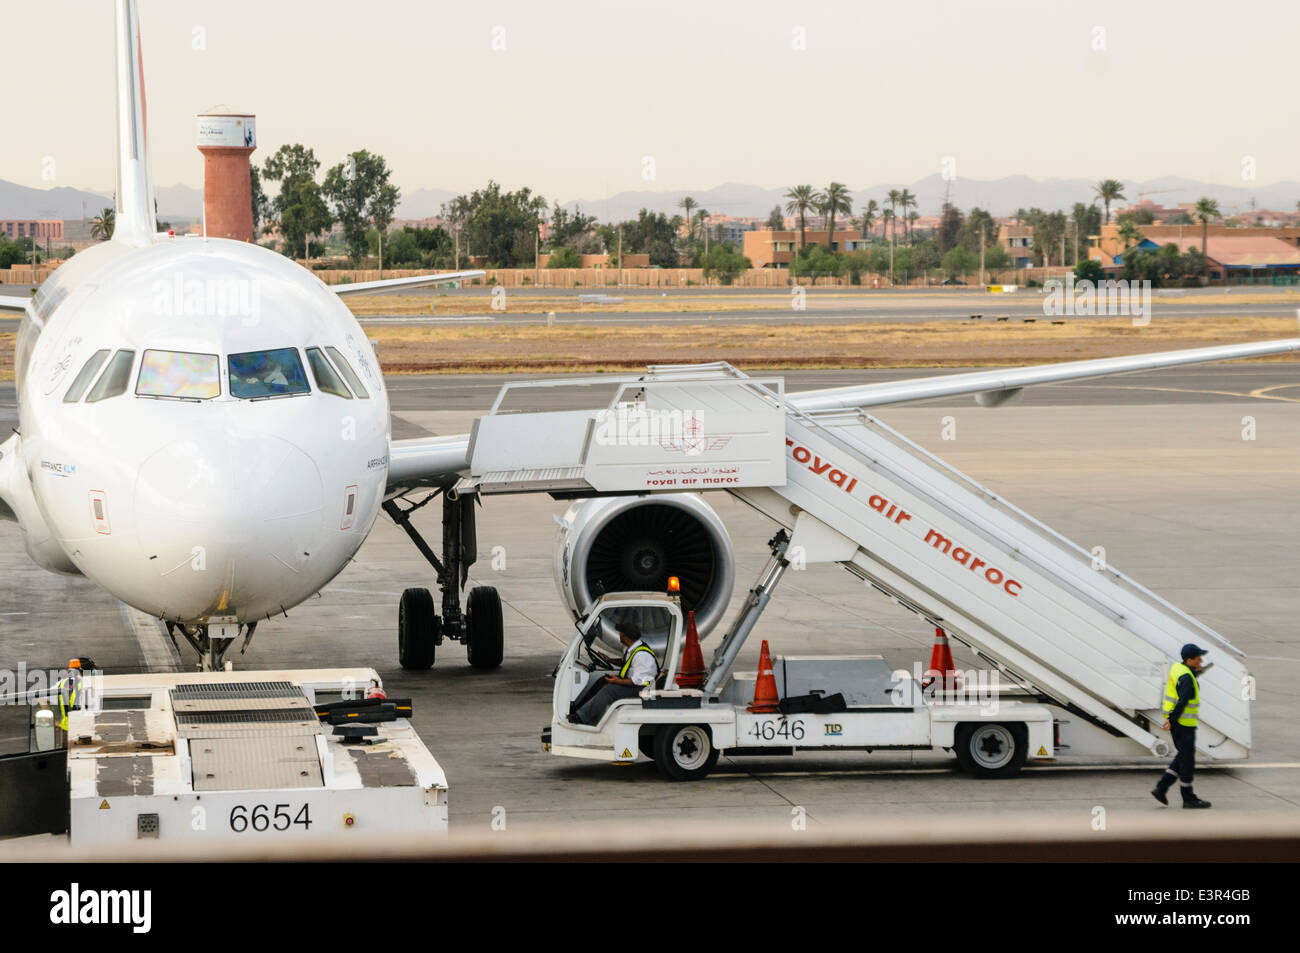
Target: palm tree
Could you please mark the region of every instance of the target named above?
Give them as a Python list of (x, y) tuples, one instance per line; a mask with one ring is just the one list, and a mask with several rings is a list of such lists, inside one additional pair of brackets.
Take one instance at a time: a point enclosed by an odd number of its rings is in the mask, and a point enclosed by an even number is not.
[(684, 209), (686, 222), (688, 230), (687, 239), (693, 238), (694, 233), (694, 220), (691, 212), (698, 207), (698, 203), (690, 196), (685, 196), (679, 201), (678, 206)]
[(871, 229), (878, 218), (879, 208), (877, 201), (871, 198), (864, 207), (863, 206), (859, 220), (861, 227), (861, 236), (864, 240), (869, 236)]
[(836, 215), (841, 212), (847, 215), (852, 212), (852, 201), (850, 197), (848, 187), (838, 182), (831, 182), (822, 196), (822, 206), (828, 218), (827, 226), (828, 230), (828, 250), (834, 251), (834, 227)]
[(1120, 240), (1125, 252), (1132, 245), (1140, 243), (1144, 237), (1139, 229), (1130, 218), (1125, 218), (1119, 223), (1117, 235)]
[(909, 245), (912, 245), (912, 237), (911, 220), (908, 214), (908, 210), (917, 204), (916, 196), (907, 189), (904, 189), (899, 192), (898, 200), (903, 212), (903, 216), (905, 224), (905, 234)]
[(1205, 260), (1203, 264), (1203, 274), (1208, 274), (1208, 256), (1206, 247), (1208, 239), (1208, 223), (1213, 218), (1222, 218), (1221, 212), (1216, 201), (1207, 197), (1202, 197), (1196, 203), (1193, 211), (1195, 219), (1201, 223), (1202, 229), (1202, 244), (1201, 249), (1202, 255)]
[(898, 190), (891, 189), (888, 193), (887, 198), (890, 208), (891, 214), (890, 219), (892, 223), (892, 230), (891, 245), (896, 242), (897, 217), (896, 208), (900, 201), (902, 193)]
[(1105, 209), (1105, 223), (1110, 224), (1110, 206), (1112, 201), (1125, 198), (1124, 189), (1122, 183), (1113, 179), (1106, 179), (1100, 181), (1094, 188), (1095, 195), (1103, 201)]
[(800, 225), (800, 247), (804, 247), (806, 236), (806, 215), (809, 210), (816, 207), (818, 199), (817, 193), (811, 185), (798, 185), (788, 190), (785, 196), (787, 200), (786, 213), (798, 216)]
[[(699, 232), (703, 237), (705, 244), (705, 251), (707, 254), (708, 242), (708, 230), (706, 220), (710, 214), (708, 210), (701, 207), (697, 207), (695, 215), (695, 220), (698, 225)], [(695, 230), (693, 226), (691, 230), (693, 234)]]
[(111, 239), (115, 228), (115, 209), (111, 207), (104, 207), (100, 215), (92, 219), (91, 238), (105, 240)]

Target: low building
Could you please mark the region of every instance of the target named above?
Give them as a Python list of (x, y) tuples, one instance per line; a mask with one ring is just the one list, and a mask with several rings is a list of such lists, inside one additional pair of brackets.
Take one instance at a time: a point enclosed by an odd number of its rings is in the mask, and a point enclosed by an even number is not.
[[(762, 229), (745, 232), (743, 236), (743, 255), (751, 261), (754, 268), (787, 268), (799, 249), (800, 233), (797, 228), (792, 230), (780, 230)], [(873, 240), (869, 237), (864, 239), (858, 230), (836, 229), (832, 243), (826, 230), (807, 229), (803, 237), (807, 245), (816, 244), (837, 253), (845, 253), (868, 248)]]
[[(1279, 278), (1295, 279), (1300, 273), (1300, 248), (1277, 237), (1233, 234), (1219, 235), (1210, 234), (1206, 251), (1208, 279), (1213, 283), (1267, 283)], [(1175, 244), (1183, 254), (1200, 248), (1202, 241), (1200, 234), (1157, 241), (1146, 237), (1134, 247), (1155, 250), (1166, 244)], [(1122, 268), (1125, 250), (1113, 257), (1111, 265)]]
[(10, 240), (24, 237), (33, 238), (39, 241), (62, 241), (64, 237), (64, 222), (60, 220), (0, 220), (0, 235)]
[(1020, 269), (1031, 267), (1033, 263), (1033, 230), (1031, 226), (1018, 224), (1004, 224), (999, 227), (997, 242), (1009, 256), (1013, 267)]

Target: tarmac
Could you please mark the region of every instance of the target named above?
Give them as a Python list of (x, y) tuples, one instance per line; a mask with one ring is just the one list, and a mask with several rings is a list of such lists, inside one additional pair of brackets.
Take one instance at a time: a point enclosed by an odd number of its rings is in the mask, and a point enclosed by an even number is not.
[[(261, 626), (246, 655), (231, 654), (238, 668), (374, 665), (391, 694), (412, 696), (415, 726), (449, 774), (452, 829), (552, 831), (577, 824), (740, 824), (777, 834), (797, 823), (830, 834), (868, 821), (948, 819), (1051, 820), (1095, 831), (1099, 812), (1126, 827), (1166, 812), (1147, 793), (1163, 762), (1152, 759), (1037, 766), (1008, 781), (968, 778), (945, 753), (803, 754), (792, 758), (724, 759), (710, 779), (686, 785), (664, 781), (651, 765), (624, 767), (561, 759), (542, 752), (537, 736), (549, 717), (551, 673), (572, 628), (552, 580), (553, 519), (566, 505), (544, 497), (490, 497), (479, 514), (479, 562), (469, 583), (498, 586), (505, 604), (506, 648), (504, 666), (490, 673), (470, 668), (458, 643), (445, 643), (432, 671), (404, 673), (397, 664), (396, 606), (403, 587), (432, 584), (432, 572), (402, 533), (382, 516), (354, 562), (316, 598)], [(1202, 767), (1196, 790), (1222, 814), (1250, 817), (1300, 813), (1300, 736), (1293, 730), (1300, 676), (1300, 553), (1295, 536), (1300, 523), (1300, 363), (1276, 363), (1190, 368), (1030, 390), (1016, 403), (988, 410), (964, 399), (880, 409), (877, 416), (1085, 547), (1105, 546), (1107, 560), (1207, 624), (1245, 652), (1258, 684), (1251, 760), (1229, 767)], [(0, 668), (60, 667), (73, 655), (89, 655), (109, 673), (194, 662), (188, 650), (174, 657), (153, 623), (80, 578), (47, 574), (28, 561), (14, 523), (0, 525)], [(895, 668), (928, 660), (933, 633), (925, 623), (834, 567), (817, 566), (787, 574), (739, 664), (753, 669), (760, 638), (778, 654), (880, 654)], [(395, 437), (463, 432), (491, 403), (502, 377), (398, 377), (389, 381)], [(728, 528), (738, 554), (734, 606), (765, 561), (772, 525), (726, 495), (709, 496)], [(786, 374), (789, 390), (924, 373), (830, 371)], [(24, 743), (17, 710), (0, 711), (0, 741), (8, 752)], [(13, 385), (0, 388), (0, 427), (13, 425)], [(416, 518), (428, 538), (438, 537), (435, 506)], [(977, 666), (958, 648), (959, 668)]]

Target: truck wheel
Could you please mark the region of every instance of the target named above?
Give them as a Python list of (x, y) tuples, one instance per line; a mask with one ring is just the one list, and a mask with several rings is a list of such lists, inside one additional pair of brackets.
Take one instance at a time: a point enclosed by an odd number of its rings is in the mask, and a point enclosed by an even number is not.
[(496, 589), (488, 586), (472, 588), (467, 600), (466, 609), (467, 655), (469, 663), (476, 668), (491, 669), (501, 666), (503, 655), (503, 622), (500, 598)]
[(440, 627), (432, 595), (427, 588), (408, 588), (403, 592), (399, 605), (399, 622), (398, 627), (399, 659), (401, 668), (411, 670), (428, 670), (434, 663)]
[(698, 780), (704, 778), (716, 764), (720, 752), (712, 745), (711, 733), (706, 725), (668, 725), (660, 729), (655, 735), (653, 748), (655, 762), (661, 772), (671, 780), (680, 781)]
[(965, 771), (978, 778), (1000, 778), (1011, 777), (1019, 772), (1027, 757), (1027, 730), (1025, 725), (1017, 723), (981, 723), (962, 723), (956, 729), (954, 750), (959, 764)]

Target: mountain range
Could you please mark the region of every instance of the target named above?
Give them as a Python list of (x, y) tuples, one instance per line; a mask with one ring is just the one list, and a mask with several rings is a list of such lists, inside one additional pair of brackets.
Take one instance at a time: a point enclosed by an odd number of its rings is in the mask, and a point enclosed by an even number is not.
[[(994, 180), (956, 179), (947, 182), (937, 173), (910, 183), (885, 183), (851, 193), (855, 211), (872, 198), (885, 207), (889, 190), (907, 188), (916, 195), (920, 215), (937, 215), (946, 196), (961, 209), (977, 206), (997, 216), (1012, 215), (1018, 208), (1069, 209), (1076, 202), (1092, 202), (1095, 182), (1083, 179), (1034, 179), (1027, 176), (1010, 176)], [(778, 204), (784, 206), (786, 187), (768, 188), (740, 183), (727, 183), (704, 190), (632, 190), (605, 197), (577, 199), (562, 203), (569, 211), (577, 207), (605, 222), (634, 218), (641, 207), (671, 215), (680, 211), (680, 200), (688, 195), (710, 212), (740, 217), (766, 216)], [(1158, 205), (1171, 206), (1205, 197), (1216, 199), (1225, 216), (1253, 208), (1293, 211), (1300, 200), (1300, 182), (1289, 181), (1265, 185), (1223, 185), (1170, 176), (1142, 181), (1122, 180), (1129, 204), (1148, 197)], [(95, 216), (100, 208), (111, 203), (112, 191), (69, 188), (35, 189), (0, 179), (0, 218), (78, 218)], [(157, 188), (159, 217), (174, 222), (195, 221), (201, 216), (202, 190), (182, 184)], [(444, 189), (420, 188), (404, 193), (396, 212), (397, 218), (414, 219), (436, 216), (442, 205), (457, 193)]]

